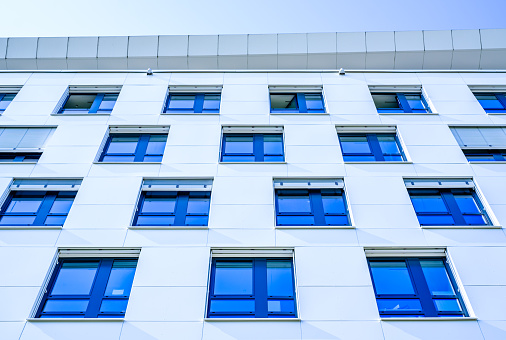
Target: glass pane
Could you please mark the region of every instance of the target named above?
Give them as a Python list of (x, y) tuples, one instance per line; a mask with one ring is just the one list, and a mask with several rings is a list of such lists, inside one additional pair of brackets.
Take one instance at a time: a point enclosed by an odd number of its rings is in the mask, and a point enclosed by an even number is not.
[(57, 198), (56, 198), (50, 210), (50, 213), (62, 213), (67, 214), (70, 210), (71, 207), (74, 200), (74, 198), (66, 197), (59, 197)]
[(311, 205), (310, 201), (309, 194), (302, 196), (284, 196), (278, 195), (278, 209), (280, 213), (311, 213)]
[(170, 96), (169, 106), (169, 110), (175, 109), (192, 110), (193, 110), (194, 106), (195, 99), (195, 95), (174, 95), (174, 94)]
[(367, 154), (372, 153), (366, 136), (341, 136), (339, 137), (341, 144), (342, 152), (345, 154), (352, 153), (350, 154), (359, 153), (363, 153)]
[(380, 312), (421, 312), (422, 308), (419, 299), (377, 299), (378, 308)]
[(283, 297), (293, 296), (294, 292), (293, 288), (292, 265), (291, 261), (271, 260), (267, 260), (267, 292), (268, 296), (285, 296)]
[(409, 273), (405, 262), (390, 261), (386, 262), (372, 261), (370, 264), (374, 285), (376, 290), (376, 294), (380, 295), (387, 294), (415, 294), (415, 291), (411, 281)]
[(121, 136), (113, 136), (107, 150), (107, 154), (123, 153), (127, 153), (134, 154), (137, 147), (139, 136), (137, 135), (133, 136), (123, 135)]
[(315, 225), (314, 218), (314, 216), (288, 216), (278, 215), (277, 218), (277, 224), (280, 225), (292, 226), (303, 225)]
[(102, 162), (133, 162), (134, 160), (134, 156), (127, 155), (125, 156), (116, 155), (112, 156), (108, 155), (105, 155), (103, 158)]
[(378, 134), (377, 137), (379, 144), (383, 154), (386, 155), (396, 155), (400, 154), (400, 151), (396, 141), (396, 139), (394, 135), (382, 135)]
[(272, 109), (298, 109), (297, 98), (296, 94), (270, 94), (271, 106)]
[(426, 108), (422, 100), (422, 99), (421, 95), (418, 95), (412, 94), (410, 95), (405, 95), (405, 97), (409, 104), (412, 110), (425, 110)]
[(141, 209), (141, 213), (161, 213), (159, 212), (168, 213), (174, 213), (176, 204), (176, 197), (153, 197), (147, 192)]
[(105, 293), (105, 296), (129, 296), (136, 268), (137, 260), (116, 260), (113, 264), (109, 278)]
[(222, 158), (222, 162), (255, 162), (255, 156), (237, 156), (227, 155), (223, 155)]
[(90, 109), (96, 97), (96, 94), (71, 94), (65, 105), (63, 109), (66, 110), (66, 109), (77, 110), (86, 110), (86, 111)]
[(89, 295), (91, 290), (98, 267), (99, 262), (64, 262), (59, 272), (56, 280), (51, 292), (51, 295)]
[(235, 262), (225, 261), (216, 261), (214, 284), (214, 295), (230, 295), (253, 294), (253, 270), (251, 261), (239, 261)]
[(119, 94), (105, 94), (103, 99), (99, 107), (99, 111), (112, 111), (116, 102), (118, 95)]
[(312, 110), (323, 111), (324, 109), (323, 107), (323, 103), (321, 94), (305, 94), (306, 102), (306, 106), (308, 110)]
[(481, 214), (480, 210), (474, 198), (471, 194), (467, 195), (454, 195), (454, 199), (455, 199), (460, 210), (463, 214)]
[(282, 155), (283, 153), (283, 149), (282, 136), (280, 135), (267, 134), (263, 136), (264, 144), (264, 154), (267, 155)]
[(466, 225), (485, 225), (488, 223), (482, 215), (465, 215), (463, 216), (466, 223)]
[(411, 199), (415, 210), (418, 213), (428, 213), (426, 212), (435, 213), (435, 212), (442, 213), (447, 213), (448, 211), (446, 206), (440, 194), (436, 195), (425, 195), (421, 196), (411, 195)]
[(280, 162), (284, 161), (284, 156), (282, 155), (278, 156), (264, 156), (264, 162)]
[(167, 135), (151, 135), (148, 144), (146, 152), (146, 154), (151, 155), (163, 154), (164, 152), (165, 147), (167, 138)]
[(207, 226), (208, 222), (208, 216), (197, 216), (193, 215), (195, 216), (186, 216), (185, 221), (185, 225), (192, 226)]
[(117, 313), (122, 314), (126, 312), (127, 304), (128, 304), (128, 300), (124, 299), (120, 300), (114, 300), (106, 299), (101, 302), (100, 312), (111, 313)]
[(187, 213), (188, 214), (208, 214), (209, 210), (209, 206), (210, 200), (209, 198), (194, 198), (190, 197), (188, 202)]
[(268, 300), (268, 312), (271, 313), (294, 313), (295, 309), (295, 304), (293, 300)]
[(465, 154), (468, 161), (496, 161), (493, 154), (489, 154), (483, 153), (484, 154), (478, 153), (472, 153), (464, 151)]
[(485, 94), (475, 94), (475, 95), (477, 99), (484, 109), (504, 109), (504, 108), (500, 101), (499, 101), (495, 95), (489, 94), (491, 95)]
[(69, 300), (55, 300), (51, 299), (46, 302), (42, 312), (62, 312), (79, 313), (79, 312), (83, 313), (86, 311), (89, 301), (90, 300), (67, 299)]
[(44, 195), (44, 193), (37, 197), (21, 197), (17, 194), (15, 194), (8, 206), (6, 210), (7, 213), (36, 213), (41, 205)]
[(255, 309), (255, 300), (211, 300), (210, 307), (210, 313), (225, 312), (237, 312), (254, 313)]
[(163, 226), (174, 225), (175, 216), (138, 216), (137, 223), (136, 222), (137, 225), (156, 226)]
[(388, 162), (395, 161), (402, 161), (404, 160), (402, 156), (400, 155), (384, 155), (384, 160)]
[(450, 215), (417, 215), (420, 224), (423, 225), (454, 225), (455, 223), (453, 217)]
[(219, 110), (220, 106), (220, 94), (206, 94), (204, 97), (203, 110), (211, 110), (215, 111)]
[(44, 224), (47, 225), (55, 225), (55, 226), (59, 225), (63, 225), (65, 221), (67, 216), (66, 215), (64, 216), (48, 216), (45, 220)]
[(372, 155), (362, 156), (364, 155), (352, 155), (354, 156), (347, 155), (343, 155), (343, 160), (346, 162), (364, 162), (375, 161), (375, 157)]
[(372, 96), (377, 109), (400, 109), (400, 107), (395, 94), (373, 94)]
[(337, 213), (344, 213), (346, 212), (344, 200), (342, 196), (334, 196), (322, 195), (322, 201), (323, 205), (324, 213), (328, 214)]
[(326, 225), (349, 225), (349, 221), (347, 216), (346, 215), (342, 216), (338, 216), (327, 215), (325, 218)]
[(458, 300), (456, 299), (434, 299), (434, 302), (436, 306), (436, 309), (440, 312), (462, 312), (462, 309)]
[(163, 158), (163, 155), (157, 155), (151, 156), (153, 155), (148, 155), (143, 158), (143, 162), (161, 162)]
[(5, 215), (0, 218), (0, 225), (32, 225), (35, 219), (35, 216), (11, 216)]
[(444, 264), (443, 260), (420, 260), (420, 264), (422, 268), (424, 275), (432, 295), (453, 295), (455, 294), (450, 280)]
[(225, 136), (225, 153), (230, 154), (236, 153), (251, 154), (253, 153), (253, 136), (249, 135), (243, 136)]

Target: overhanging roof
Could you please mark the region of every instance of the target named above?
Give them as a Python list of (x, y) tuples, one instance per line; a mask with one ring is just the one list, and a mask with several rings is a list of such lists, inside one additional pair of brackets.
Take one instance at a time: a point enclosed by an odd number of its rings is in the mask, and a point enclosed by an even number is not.
[(347, 69), (402, 70), (506, 70), (506, 29), (484, 29), (478, 30), (328, 33), (286, 34), (216, 35), (142, 36), (105, 37), (11, 38), (0, 38), (0, 70), (143, 70), (149, 68), (156, 70), (248, 70), (263, 69), (318, 70), (343, 68)]

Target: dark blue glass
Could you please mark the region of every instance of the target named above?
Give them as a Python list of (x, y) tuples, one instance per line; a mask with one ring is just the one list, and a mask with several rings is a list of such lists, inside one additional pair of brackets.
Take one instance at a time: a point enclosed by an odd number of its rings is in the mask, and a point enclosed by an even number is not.
[(420, 225), (441, 225), (439, 226), (448, 225), (455, 225), (455, 221), (451, 215), (418, 215), (418, 218)]
[(340, 213), (344, 214), (346, 213), (346, 209), (343, 197), (341, 196), (334, 196), (326, 195), (322, 194), (322, 200), (324, 212), (327, 214), (333, 214)]
[(220, 261), (216, 261), (214, 284), (214, 288), (213, 295), (249, 295), (253, 294), (253, 267), (251, 261)]
[(63, 299), (59, 300), (48, 300), (45, 305), (43, 311), (44, 312), (73, 313), (84, 313), (88, 306), (90, 300), (80, 299)]
[(278, 206), (279, 212), (284, 213), (311, 213), (311, 205), (308, 191), (297, 191), (292, 194), (296, 195), (289, 195), (285, 196), (279, 195), (278, 198)]
[(135, 156), (131, 155), (105, 155), (102, 160), (104, 162), (134, 162)]
[(162, 155), (164, 152), (165, 147), (167, 139), (167, 135), (151, 135), (147, 146), (146, 153), (148, 155)]
[(66, 219), (67, 215), (63, 215), (65, 216), (48, 216), (45, 220), (44, 225), (58, 226), (62, 226), (64, 223)]
[[(420, 301), (417, 299), (377, 299), (378, 308), (380, 312), (398, 312), (411, 313), (422, 312), (422, 307)], [(397, 316), (402, 316), (401, 314)]]
[(122, 135), (112, 136), (107, 152), (109, 154), (123, 153), (124, 154), (134, 154), (136, 150), (138, 143), (139, 139), (139, 135), (130, 135), (124, 134), (126, 135)]
[(475, 94), (475, 96), (481, 105), (484, 109), (497, 110), (497, 109), (501, 110), (505, 108), (495, 95), (491, 94)]
[(209, 211), (210, 199), (205, 197), (200, 198), (196, 197), (190, 197), (188, 202), (187, 213), (188, 214), (205, 214), (207, 215)]
[(175, 211), (176, 201), (176, 194), (172, 197), (168, 196), (156, 195), (157, 193), (146, 192), (144, 201), (141, 210), (142, 213), (158, 213), (162, 212), (167, 213), (172, 213)]
[(203, 112), (218, 112), (220, 107), (220, 103), (221, 95), (219, 94), (205, 94), (204, 99), (203, 108)]
[[(341, 147), (343, 154), (349, 154), (358, 153), (367, 154), (372, 153), (366, 136), (340, 136)], [(372, 160), (374, 160), (374, 156), (372, 156)]]
[(114, 261), (104, 295), (113, 297), (120, 296), (129, 296), (135, 272), (136, 268), (137, 260), (118, 260)]
[(106, 112), (111, 112), (113, 109), (115, 105), (116, 101), (118, 97), (118, 94), (105, 94), (99, 106), (98, 111), (103, 113)]
[(13, 216), (5, 215), (0, 218), (0, 225), (33, 225), (33, 224), (35, 220), (35, 216)]
[(243, 136), (226, 136), (225, 139), (225, 150), (224, 150), (226, 154), (253, 154), (253, 135), (245, 135)]
[(481, 214), (481, 212), (474, 198), (471, 194), (467, 195), (454, 195), (454, 198), (458, 205), (460, 210), (463, 214)]
[(291, 260), (267, 260), (267, 293), (269, 296), (282, 297), (289, 297), (293, 295), (294, 288), (293, 287), (292, 262)]
[(337, 226), (342, 225), (349, 225), (349, 221), (347, 216), (345, 215), (326, 215), (325, 218), (326, 225), (333, 225)]
[(433, 195), (425, 195), (417, 196), (411, 195), (411, 200), (413, 204), (414, 208), (417, 213), (448, 213), (448, 210), (444, 201), (440, 194)]
[(185, 225), (192, 226), (207, 226), (208, 224), (208, 217), (207, 215), (203, 216), (193, 215), (189, 215), (191, 216), (186, 216), (185, 221)]
[(346, 162), (367, 162), (371, 161), (372, 162), (376, 160), (374, 156), (372, 155), (343, 155), (343, 160)]
[(286, 215), (278, 215), (277, 218), (277, 224), (279, 225), (296, 226), (300, 225), (301, 226), (306, 225), (310, 226), (311, 225), (315, 225), (315, 223), (314, 216), (308, 215), (294, 215), (290, 216)]
[(384, 262), (375, 261), (370, 263), (370, 266), (374, 285), (377, 295), (400, 294), (415, 294), (415, 290), (412, 283), (408, 269), (405, 262), (396, 262), (392, 261)]
[(222, 162), (255, 162), (255, 156), (251, 155), (252, 156), (236, 155), (223, 155), (222, 158)]
[(317, 112), (324, 112), (323, 100), (321, 94), (305, 94), (306, 104), (307, 109), (308, 111)]
[(51, 291), (51, 295), (89, 295), (91, 291), (100, 262), (94, 261), (92, 262), (64, 262), (61, 268)]
[(279, 300), (269, 299), (268, 302), (268, 312), (271, 313), (294, 313), (295, 311), (295, 301), (293, 300)]
[(159, 226), (170, 225), (174, 225), (175, 221), (175, 217), (173, 216), (157, 216), (143, 215), (139, 215), (137, 219), (136, 225), (147, 226)]
[(424, 276), (432, 295), (449, 295), (453, 296), (455, 294), (443, 260), (420, 260), (420, 265), (423, 271)]
[(283, 153), (283, 149), (282, 136), (280, 135), (265, 134), (264, 137), (264, 154), (267, 155), (282, 155)]
[(414, 110), (427, 111), (427, 109), (421, 95), (415, 94), (406, 94), (405, 97), (411, 109)]
[(213, 299), (210, 303), (210, 313), (249, 313), (253, 314), (255, 311), (255, 300), (249, 299), (250, 300), (243, 299), (225, 300)]
[(70, 210), (73, 203), (74, 199), (73, 197), (59, 197), (57, 198), (56, 198), (53, 204), (49, 213), (52, 214), (57, 214), (55, 213), (62, 214), (67, 214)]
[(122, 314), (126, 312), (128, 301), (127, 299), (116, 300), (114, 299), (104, 299), (101, 304), (100, 311), (102, 313), (115, 313)]
[(487, 221), (485, 219), (482, 215), (464, 215), (463, 217), (467, 225), (487, 225)]
[(396, 138), (394, 135), (377, 135), (378, 142), (383, 153), (383, 155), (401, 155), (400, 150), (397, 143)]
[(6, 213), (36, 213), (39, 209), (42, 203), (44, 195), (44, 191), (41, 194), (35, 195), (26, 196), (21, 193), (19, 194), (16, 193), (9, 204), (6, 210)]
[[(8, 106), (14, 98), (16, 94), (5, 94), (0, 102), (0, 111), (4, 111)], [(2, 95), (1, 93), (0, 96)]]
[(172, 94), (169, 99), (168, 111), (169, 110), (176, 110), (193, 111), (194, 107), (195, 97), (195, 95)]
[[(457, 312), (462, 313), (462, 309), (460, 303), (457, 299), (434, 299), (434, 302), (436, 306), (436, 309), (440, 312)], [(461, 315), (456, 315), (459, 316), (463, 316)]]

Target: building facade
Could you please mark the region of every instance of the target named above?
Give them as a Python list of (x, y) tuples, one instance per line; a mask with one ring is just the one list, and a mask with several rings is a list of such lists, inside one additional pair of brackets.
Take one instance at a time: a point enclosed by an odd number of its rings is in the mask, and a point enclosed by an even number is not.
[(63, 38), (16, 38), (0, 40), (5, 59), (0, 60), (0, 268), (0, 340), (86, 339), (125, 340), (183, 339), (188, 340), (263, 339), (369, 339), (373, 340), (440, 339), (498, 340), (506, 338), (506, 249), (506, 93), (505, 30), (473, 31), (338, 33), (298, 35)]

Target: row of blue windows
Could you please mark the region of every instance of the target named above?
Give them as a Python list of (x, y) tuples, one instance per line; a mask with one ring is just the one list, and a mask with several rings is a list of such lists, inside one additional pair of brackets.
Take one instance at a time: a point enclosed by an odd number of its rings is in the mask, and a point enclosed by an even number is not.
[[(294, 318), (298, 315), (296, 303), (295, 278), (292, 258), (264, 258), (260, 257), (242, 258), (212, 258), (207, 311), (207, 318)], [(137, 263), (137, 258), (94, 258), (80, 259), (60, 259), (36, 313), (37, 318), (99, 318), (124, 317), (131, 291)], [(369, 258), (368, 263), (380, 317), (463, 317), (468, 315), (457, 285), (445, 258)]]
[[(340, 189), (283, 189), (275, 191), (276, 226), (351, 226), (344, 190)], [(492, 222), (474, 190), (470, 189), (410, 189), (408, 191), (419, 222), (421, 226), (476, 226), (491, 225)], [(210, 192), (184, 191), (173, 192), (167, 191), (142, 191), (133, 223), (134, 226), (207, 226), (210, 206)], [(63, 226), (77, 193), (72, 191), (12, 191), (0, 210), (0, 226)]]
[[(325, 113), (325, 108), (322, 93), (270, 93), (270, 113)], [(171, 93), (168, 97), (167, 103), (164, 109), (164, 113), (218, 113), (220, 108), (221, 93)], [(64, 114), (81, 113), (88, 114), (111, 113), (118, 97), (118, 93), (71, 93), (66, 99), (58, 113)], [(378, 113), (431, 113), (430, 108), (423, 95), (416, 93), (372, 93), (372, 97), (377, 109)], [(487, 113), (499, 113), (506, 112), (506, 96), (502, 93), (478, 93), (474, 95)], [(0, 112), (5, 110), (16, 94), (11, 93), (0, 93)]]

